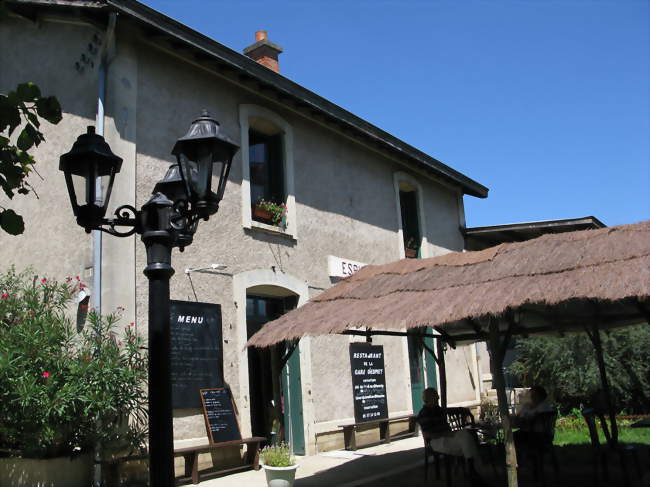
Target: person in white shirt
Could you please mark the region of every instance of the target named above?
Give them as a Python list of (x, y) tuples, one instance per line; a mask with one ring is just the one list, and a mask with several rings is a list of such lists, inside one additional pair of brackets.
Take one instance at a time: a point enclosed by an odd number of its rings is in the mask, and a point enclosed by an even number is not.
[(535, 385), (530, 388), (528, 401), (524, 403), (518, 414), (513, 417), (513, 426), (520, 429), (514, 432), (513, 435), (517, 446), (525, 446), (533, 444), (540, 440), (540, 435), (546, 433), (543, 429), (543, 424), (536, 420), (540, 413), (553, 412), (554, 408), (547, 402), (547, 391), (541, 386)]

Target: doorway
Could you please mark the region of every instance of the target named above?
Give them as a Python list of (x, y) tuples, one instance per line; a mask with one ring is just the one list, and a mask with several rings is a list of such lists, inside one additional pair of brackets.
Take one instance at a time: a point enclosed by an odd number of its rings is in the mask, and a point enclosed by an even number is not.
[[(409, 336), (407, 338), (409, 359), (411, 386), (412, 402), (413, 412), (416, 413), (423, 407), (422, 393), (426, 387), (438, 388), (437, 383), (436, 365), (435, 361), (429, 352), (425, 350), (424, 343), (429, 349), (434, 350), (434, 339), (430, 337)], [(414, 332), (432, 334), (431, 328), (422, 327), (414, 329)]]
[[(249, 392), (252, 436), (266, 437), (268, 444), (287, 442), (295, 454), (305, 454), (299, 349), (295, 347), (289, 357), (282, 363), (289, 349), (286, 344), (282, 343), (268, 348), (248, 348)], [(249, 292), (246, 297), (246, 317), (248, 338), (261, 329), (264, 324), (277, 318), (297, 306), (298, 296), (294, 295), (280, 297), (263, 295)]]

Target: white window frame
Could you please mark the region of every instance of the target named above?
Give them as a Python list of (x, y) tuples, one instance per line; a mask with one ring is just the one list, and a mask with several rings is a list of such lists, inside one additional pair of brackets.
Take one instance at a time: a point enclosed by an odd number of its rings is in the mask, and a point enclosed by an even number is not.
[[(293, 131), (291, 125), (275, 113), (263, 107), (251, 104), (242, 104), (239, 109), (242, 168), (242, 182), (241, 186), (242, 202), (242, 223), (244, 228), (258, 230), (269, 233), (285, 235), (297, 240), (297, 227), (294, 182), (293, 141)], [(283, 137), (284, 186), (286, 194), (287, 216), (287, 225), (285, 229), (253, 220), (251, 209), (249, 145), (249, 137), (250, 121), (253, 117), (265, 119), (281, 129)]]
[(418, 224), (421, 236), (420, 249), (420, 254), (421, 258), (425, 258), (429, 257), (429, 249), (425, 219), (424, 209), (423, 192), (420, 183), (414, 178), (408, 174), (403, 172), (395, 172), (393, 176), (398, 226), (398, 243), (399, 255), (401, 259), (405, 258), (405, 251), (403, 237), (403, 223), (401, 213), (400, 196), (399, 198), (400, 188), (400, 182), (404, 182), (415, 188), (418, 214)]

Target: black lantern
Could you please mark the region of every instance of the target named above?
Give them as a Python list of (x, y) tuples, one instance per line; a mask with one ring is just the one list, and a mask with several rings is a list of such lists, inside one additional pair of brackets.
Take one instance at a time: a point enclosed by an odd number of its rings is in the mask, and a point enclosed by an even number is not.
[(95, 134), (95, 127), (89, 126), (86, 134), (81, 135), (74, 144), (71, 151), (61, 156), (59, 169), (64, 172), (68, 191), (74, 213), (80, 226), (84, 227), (87, 233), (101, 225), (106, 212), (114, 180), (115, 174), (120, 171), (122, 159), (114, 154), (102, 136)]
[[(188, 199), (199, 216), (206, 219), (217, 211), (219, 203), (223, 196), (233, 157), (239, 146), (226, 135), (220, 132), (220, 124), (210, 116), (207, 110), (203, 110), (201, 116), (192, 123), (186, 135), (178, 140), (174, 146), (172, 152), (177, 158), (181, 175), (185, 185)], [(212, 191), (212, 175), (219, 175), (219, 182), (215, 192)]]
[(193, 236), (197, 229), (198, 221), (190, 212), (187, 199), (185, 183), (180, 174), (179, 165), (173, 164), (168, 168), (167, 172), (162, 180), (158, 181), (154, 188), (153, 193), (161, 193), (174, 202), (173, 208), (170, 217), (170, 225), (176, 233), (176, 242), (182, 252), (193, 240)]

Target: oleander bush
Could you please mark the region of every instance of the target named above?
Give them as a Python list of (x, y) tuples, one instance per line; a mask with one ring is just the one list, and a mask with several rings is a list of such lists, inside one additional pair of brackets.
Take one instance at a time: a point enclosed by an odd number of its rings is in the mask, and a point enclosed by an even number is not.
[(19, 456), (41, 458), (70, 455), (91, 450), (96, 442), (118, 448), (138, 448), (146, 438), (146, 385), (147, 373), (146, 352), (143, 341), (131, 324), (118, 332), (119, 312), (101, 315), (91, 310), (88, 314), (88, 325), (79, 333), (67, 315), (68, 308), (77, 292), (84, 287), (78, 277), (59, 282), (25, 272), (17, 273), (12, 269), (0, 276), (0, 450)]

